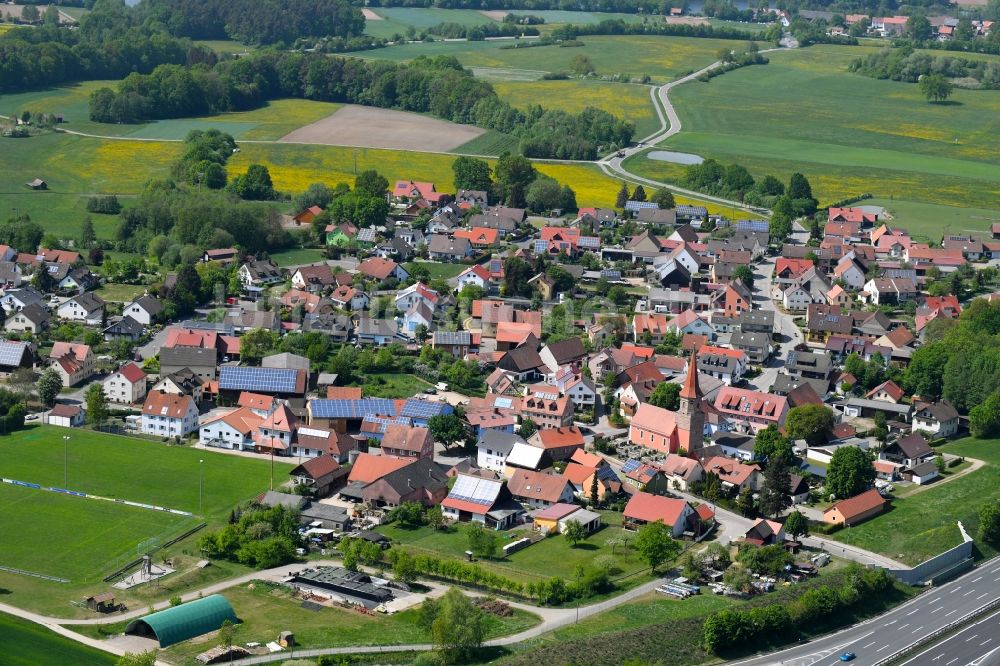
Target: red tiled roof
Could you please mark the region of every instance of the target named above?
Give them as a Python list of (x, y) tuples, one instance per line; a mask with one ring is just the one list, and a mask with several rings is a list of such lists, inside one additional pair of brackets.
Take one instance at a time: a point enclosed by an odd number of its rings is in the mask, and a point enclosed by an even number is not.
[(247, 407), (257, 409), (270, 411), (274, 404), (274, 397), (272, 396), (243, 391), (238, 398), (238, 405), (242, 407)]
[(143, 413), (151, 415), (166, 416), (173, 418), (181, 418), (186, 414), (190, 406), (193, 406), (193, 399), (187, 395), (179, 395), (167, 393), (160, 391), (154, 391), (148, 394), (143, 409)]
[(578, 427), (574, 426), (551, 428), (544, 428), (537, 431), (536, 435), (538, 440), (545, 450), (573, 446), (583, 447), (585, 442), (582, 434)]
[(515, 497), (533, 499), (550, 502), (557, 502), (562, 495), (569, 481), (564, 475), (553, 475), (522, 469), (517, 469), (508, 484), (508, 488)]
[(128, 363), (120, 368), (118, 372), (128, 381), (133, 384), (134, 384), (145, 379), (146, 374), (139, 366), (134, 363)]
[(360, 387), (344, 387), (328, 386), (326, 394), (327, 399), (346, 399), (350, 400), (361, 399), (363, 396), (363, 389)]
[(627, 518), (648, 522), (662, 521), (666, 525), (675, 526), (684, 514), (688, 503), (682, 499), (662, 497), (643, 492), (636, 492), (631, 498), (625, 508), (623, 515)]
[(415, 462), (418, 458), (399, 458), (388, 456), (377, 456), (366, 453), (360, 453), (352, 466), (348, 479), (351, 483), (356, 482), (367, 484), (371, 483), (388, 474)]
[(876, 489), (871, 489), (853, 497), (842, 500), (831, 506), (825, 513), (829, 513), (837, 509), (848, 523), (853, 518), (885, 504), (886, 500), (882, 497)]

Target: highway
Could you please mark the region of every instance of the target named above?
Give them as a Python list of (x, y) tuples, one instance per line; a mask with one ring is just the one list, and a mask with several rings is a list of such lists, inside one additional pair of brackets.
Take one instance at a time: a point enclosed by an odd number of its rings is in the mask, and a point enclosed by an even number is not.
[[(731, 663), (731, 666), (842, 666), (839, 655), (850, 650), (857, 655), (851, 666), (873, 666), (915, 644), (932, 633), (960, 620), (1000, 599), (1000, 558), (994, 558), (951, 582), (928, 590), (912, 600), (882, 615), (831, 635), (785, 650)], [(993, 666), (1000, 663), (1000, 613), (993, 613), (970, 627), (902, 663), (915, 666)]]
[(995, 611), (959, 632), (921, 652), (911, 658), (901, 663), (905, 666), (990, 666), (1000, 663), (1000, 611)]

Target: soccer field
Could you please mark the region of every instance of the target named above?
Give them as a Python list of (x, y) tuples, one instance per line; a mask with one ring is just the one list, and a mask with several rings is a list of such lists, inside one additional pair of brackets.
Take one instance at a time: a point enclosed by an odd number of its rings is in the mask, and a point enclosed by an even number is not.
[[(64, 487), (64, 435), (70, 436), (66, 447), (67, 489), (98, 495), (158, 505), (202, 515), (211, 520), (226, 516), (236, 504), (269, 489), (270, 467), (266, 461), (136, 439), (108, 435), (85, 430), (38, 426), (0, 438), (0, 476), (44, 485)], [(274, 462), (274, 478), (276, 486), (285, 482), (292, 466), (286, 463)], [(201, 509), (199, 509), (199, 486), (201, 486)]]
[(128, 561), (140, 555), (136, 547), (150, 539), (166, 541), (198, 523), (196, 518), (137, 508), (109, 502), (72, 496), (0, 483), (0, 533), (4, 535), (4, 544), (0, 552), (0, 565), (66, 579), (76, 583), (88, 580), (96, 581)]

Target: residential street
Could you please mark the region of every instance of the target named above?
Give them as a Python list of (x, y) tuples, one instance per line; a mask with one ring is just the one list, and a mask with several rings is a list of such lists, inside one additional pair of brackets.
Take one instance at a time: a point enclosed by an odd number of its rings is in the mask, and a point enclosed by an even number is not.
[[(768, 256), (754, 267), (755, 282), (753, 298), (755, 307), (763, 310), (775, 312), (775, 341), (778, 345), (777, 350), (759, 376), (746, 380), (750, 387), (759, 390), (766, 391), (771, 387), (788, 357), (788, 352), (804, 340), (803, 336), (792, 316), (781, 311), (770, 296), (771, 280), (775, 269), (776, 257)], [(792, 235), (789, 240), (790, 244), (804, 245), (808, 239), (808, 232), (797, 223), (793, 227)]]

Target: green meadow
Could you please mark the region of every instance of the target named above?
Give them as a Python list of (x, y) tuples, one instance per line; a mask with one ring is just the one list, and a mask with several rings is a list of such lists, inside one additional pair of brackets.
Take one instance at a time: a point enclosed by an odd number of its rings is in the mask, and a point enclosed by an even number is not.
[(535, 72), (538, 79), (543, 72), (569, 72), (571, 60), (577, 55), (585, 55), (590, 58), (599, 77), (623, 74), (632, 77), (650, 76), (654, 82), (663, 83), (712, 63), (720, 50), (741, 43), (730, 40), (656, 36), (583, 36), (583, 47), (567, 48), (554, 45), (528, 48), (504, 49), (500, 46), (511, 44), (509, 40), (494, 41), (411, 43), (349, 54), (360, 58), (408, 61), (422, 55), (430, 56), (447, 55), (456, 57), (464, 66), (474, 68), (478, 73), (481, 68), (496, 70), (500, 72), (511, 70), (516, 74), (523, 72)]
[(72, 664), (76, 666), (112, 666), (118, 661), (116, 656), (81, 644), (34, 623), (6, 614), (0, 614), (0, 645), (6, 646), (0, 661), (7, 666), (35, 666), (41, 664)]
[[(757, 176), (770, 172), (786, 180), (795, 170), (807, 174), (822, 204), (867, 192), (899, 205), (897, 224), (905, 225), (909, 215), (918, 233), (933, 227), (936, 210), (919, 208), (924, 205), (978, 209), (973, 217), (1000, 217), (1000, 198), (1000, 91), (957, 90), (947, 104), (930, 104), (921, 96), (917, 85), (872, 79), (847, 72), (850, 61), (873, 50), (866, 47), (819, 46), (768, 54), (771, 63), (730, 72), (707, 83), (695, 82), (676, 88), (671, 95), (682, 120), (683, 132), (664, 142), (663, 147), (742, 164)], [(676, 179), (680, 170), (674, 165), (637, 157), (628, 163), (636, 172), (651, 178)], [(986, 220), (969, 228), (986, 228)]]

